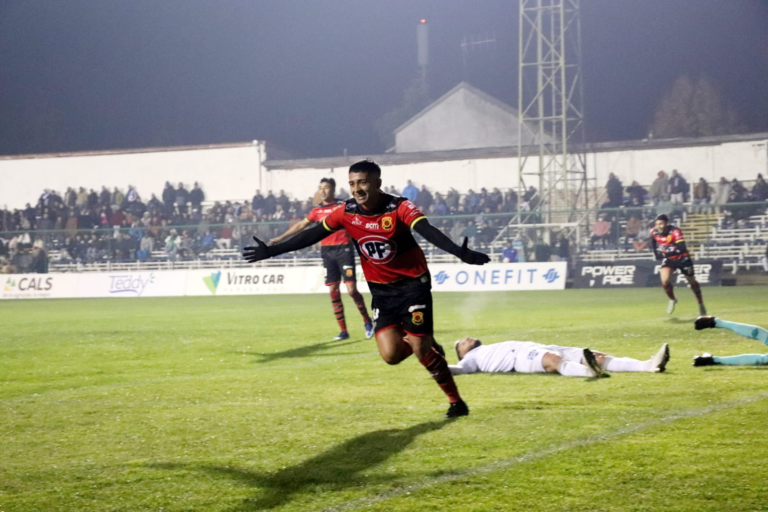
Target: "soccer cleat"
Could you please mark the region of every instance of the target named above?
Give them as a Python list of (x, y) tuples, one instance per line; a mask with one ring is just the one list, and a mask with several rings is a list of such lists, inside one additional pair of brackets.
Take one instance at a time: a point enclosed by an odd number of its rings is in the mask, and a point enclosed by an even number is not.
[(705, 353), (700, 356), (694, 356), (693, 361), (693, 366), (697, 367), (718, 365), (719, 363), (715, 362), (712, 355), (708, 353)]
[(601, 367), (592, 351), (585, 347), (582, 351), (583, 355), (583, 359), (586, 364), (594, 373), (594, 378), (607, 378), (611, 376), (604, 371)]
[(351, 338), (348, 332), (342, 332), (334, 338), (333, 337), (333, 341), (344, 340)]
[(656, 372), (661, 373), (665, 371), (666, 365), (670, 358), (670, 353), (668, 344), (664, 343), (657, 353), (653, 357), (651, 360), (651, 367), (650, 372)]
[(712, 316), (699, 316), (694, 323), (696, 330), (701, 330), (709, 328), (715, 328), (716, 326), (715, 322), (716, 318)]
[(705, 307), (703, 303), (702, 303), (700, 304), (699, 305), (699, 312), (701, 316), (706, 316), (707, 314), (707, 312)]
[(466, 403), (462, 400), (450, 403), (448, 410), (445, 415), (446, 418), (454, 418), (469, 415), (469, 409)]
[(367, 339), (369, 339), (373, 337), (375, 333), (373, 323), (371, 322), (367, 322), (364, 324), (366, 340)]
[(677, 299), (673, 299), (669, 301), (667, 309), (667, 314), (671, 314), (674, 312), (676, 303), (677, 303)]
[(444, 347), (443, 349), (442, 345), (438, 343), (433, 339), (432, 346), (435, 350), (445, 358), (446, 357)]

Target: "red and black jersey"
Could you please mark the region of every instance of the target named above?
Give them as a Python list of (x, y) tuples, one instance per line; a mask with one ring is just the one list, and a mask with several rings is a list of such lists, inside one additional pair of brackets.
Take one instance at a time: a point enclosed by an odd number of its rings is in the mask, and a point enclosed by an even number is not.
[(427, 263), (424, 254), (411, 233), (411, 227), (426, 217), (415, 205), (404, 198), (382, 193), (381, 207), (376, 210), (367, 210), (358, 205), (354, 199), (350, 199), (335, 209), (323, 221), (324, 227), (330, 231), (345, 229), (354, 242), (358, 251), (366, 280), (372, 283), (389, 284), (408, 278), (416, 278), (428, 273)]
[(689, 256), (683, 235), (680, 229), (672, 225), (668, 225), (664, 231), (660, 232), (654, 228), (650, 230), (650, 238), (655, 255), (657, 259), (681, 259)]
[[(306, 218), (307, 221), (312, 222), (320, 222), (332, 212), (337, 206), (344, 204), (344, 201), (336, 200), (330, 203), (317, 205), (310, 211)], [(330, 246), (345, 245), (350, 243), (347, 233), (343, 229), (333, 233), (321, 241), (321, 246)]]

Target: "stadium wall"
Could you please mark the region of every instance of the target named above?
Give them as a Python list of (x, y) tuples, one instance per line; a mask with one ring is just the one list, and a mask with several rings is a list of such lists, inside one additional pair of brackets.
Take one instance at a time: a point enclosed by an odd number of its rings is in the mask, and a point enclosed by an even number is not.
[(133, 185), (146, 202), (154, 192), (159, 198), (166, 181), (170, 181), (175, 188), (182, 181), (190, 191), (195, 180), (200, 182), (208, 200), (246, 199), (252, 196), (255, 189), (260, 187), (261, 165), (265, 158), (265, 143), (257, 141), (235, 145), (205, 146), (117, 152), (82, 153), (17, 157), (0, 157), (0, 207), (21, 208), (29, 201), (33, 205), (44, 189), (54, 189), (63, 194), (69, 186), (91, 188), (99, 192), (103, 184), (111, 191), (116, 186), (125, 192), (127, 185)]
[[(326, 293), (323, 267), (252, 267), (254, 268), (178, 271), (28, 274), (7, 275), (3, 277), (0, 299), (96, 298), (119, 297), (131, 298), (146, 297), (213, 296)], [(563, 290), (566, 283), (566, 262), (545, 263), (491, 264), (480, 267), (451, 264), (438, 264), (429, 266), (433, 276), (433, 290), (439, 292), (465, 291), (469, 292), (486, 291)], [(364, 293), (369, 291), (363, 276), (358, 274), (358, 289)]]
[[(690, 183), (702, 177), (713, 183), (721, 178), (753, 181), (758, 173), (768, 174), (768, 136), (760, 134), (755, 136), (731, 137), (740, 140), (700, 139), (665, 144), (661, 141), (635, 141), (624, 143), (592, 144), (587, 154), (587, 166), (600, 189), (612, 172), (627, 186), (634, 180), (644, 185), (650, 185), (660, 170), (670, 171), (676, 168)], [(513, 148), (490, 149), (424, 153), (371, 155), (384, 168), (383, 181), (385, 186), (393, 185), (400, 191), (409, 179), (419, 186), (425, 184), (434, 192), (447, 192), (451, 187), (462, 192), (472, 189), (477, 191), (481, 188), (518, 188), (518, 159)], [(322, 177), (333, 177), (340, 183), (345, 183), (348, 166), (364, 156), (354, 157), (274, 161), (266, 161), (262, 188), (276, 191), (283, 189), (290, 195), (301, 198), (309, 195)], [(539, 167), (538, 155), (530, 155), (526, 161), (526, 171), (535, 171)]]

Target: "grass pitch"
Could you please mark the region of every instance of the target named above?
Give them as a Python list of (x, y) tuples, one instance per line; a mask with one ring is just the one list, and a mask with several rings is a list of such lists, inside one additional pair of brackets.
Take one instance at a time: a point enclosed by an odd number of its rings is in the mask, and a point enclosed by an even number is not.
[[(666, 374), (620, 374), (598, 381), (547, 375), (467, 375), (456, 379), (472, 415), (455, 421), (443, 420), (447, 399), (414, 358), (392, 368), (381, 361), (372, 340), (364, 340), (358, 313), (348, 298), (344, 302), (353, 340), (327, 342), (338, 331), (327, 296), (288, 296), (32, 301), (0, 301), (0, 511), (54, 511), (415, 510), (642, 510), (679, 511), (768, 510), (768, 368), (692, 368), (691, 356), (707, 351), (720, 355), (768, 351), (766, 347), (723, 330), (696, 332), (691, 325), (697, 310), (691, 292), (680, 289), (676, 314), (665, 315), (666, 298), (660, 289), (468, 294), (435, 294), (436, 336), (450, 350), (452, 340), (470, 334), (488, 343), (512, 339), (590, 347), (617, 355), (648, 359), (664, 341), (670, 343), (672, 358)], [(710, 313), (739, 322), (768, 326), (768, 290), (764, 287), (703, 289)]]

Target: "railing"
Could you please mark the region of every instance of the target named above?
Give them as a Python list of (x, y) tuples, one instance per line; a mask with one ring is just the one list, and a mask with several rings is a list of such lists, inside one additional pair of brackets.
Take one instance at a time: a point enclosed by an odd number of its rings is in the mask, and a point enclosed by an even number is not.
[[(759, 246), (765, 243), (768, 226), (767, 203), (750, 202), (721, 205), (667, 204), (554, 212), (576, 214), (580, 222), (547, 224), (537, 222), (537, 212), (527, 212), (521, 223), (516, 212), (468, 215), (431, 216), (429, 220), (459, 244), (465, 236), (470, 238), (470, 246), (489, 253), (497, 260), (501, 251), (512, 244), (526, 251), (528, 260), (532, 259), (534, 246), (547, 242), (554, 246), (563, 233), (570, 241), (570, 255), (577, 259), (594, 260), (601, 258), (615, 260), (650, 257), (649, 251), (635, 252), (632, 241), (647, 237), (648, 228), (657, 213), (668, 213), (673, 222), (681, 226), (685, 234), (692, 233), (695, 225), (703, 230), (703, 246), (694, 248), (697, 258), (726, 253), (738, 261), (754, 265), (759, 258)], [(0, 232), (0, 272), (13, 272), (143, 270), (237, 267), (249, 265), (240, 257), (241, 247), (250, 244), (254, 235), (266, 241), (286, 231), (295, 220), (252, 223), (169, 225)], [(261, 263), (265, 266), (320, 265), (319, 247), (315, 246)], [(584, 220), (593, 215), (602, 215), (612, 223), (608, 235), (595, 240)], [(430, 262), (452, 261), (452, 257), (433, 247), (417, 236)], [(745, 245), (738, 251), (710, 249), (711, 244)], [(708, 223), (692, 224), (706, 218)], [(633, 227), (626, 225), (631, 218)]]

